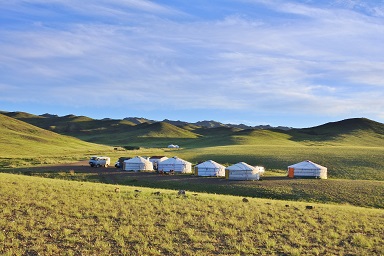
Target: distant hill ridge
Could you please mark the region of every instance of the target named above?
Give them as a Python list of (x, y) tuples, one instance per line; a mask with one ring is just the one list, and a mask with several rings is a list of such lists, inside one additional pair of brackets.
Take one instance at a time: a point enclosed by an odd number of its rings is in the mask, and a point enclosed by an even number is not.
[[(283, 126), (273, 127), (269, 125), (265, 125), (251, 126), (243, 124), (229, 124), (231, 123), (224, 124), (220, 122), (212, 120), (205, 120), (192, 123), (187, 122), (178, 120), (173, 120), (165, 119), (161, 121), (153, 120), (141, 117), (127, 117), (122, 119), (123, 120), (130, 122), (133, 124), (151, 123), (162, 122), (168, 123), (173, 125), (182, 127), (183, 126), (191, 125), (208, 128), (227, 127), (231, 128), (252, 129), (273, 129), (288, 130), (293, 128), (291, 127)], [(53, 114), (46, 113), (41, 115), (35, 115), (24, 112), (10, 112), (0, 111), (2, 114), (21, 120), (43, 118), (48, 118), (59, 119), (68, 121), (68, 119), (80, 121), (109, 121), (114, 119), (106, 118), (100, 120), (91, 118), (84, 116), (78, 116), (71, 114), (60, 117), (60, 116)]]
[[(364, 118), (352, 118), (308, 128), (297, 129), (285, 127), (258, 126), (252, 127), (244, 125), (231, 125), (213, 121), (201, 121), (194, 123), (190, 123), (182, 121), (174, 121), (166, 119), (160, 122), (138, 117), (133, 117), (122, 119), (112, 119), (106, 118), (99, 120), (83, 116), (70, 115), (60, 116), (50, 114), (36, 115), (23, 112), (4, 112), (0, 113), (53, 132), (78, 138), (85, 141), (110, 145), (125, 145), (129, 144), (142, 145), (146, 143), (153, 145), (163, 145), (167, 143), (188, 143), (192, 146), (203, 145), (223, 145), (255, 143), (264, 143), (268, 140), (277, 140), (281, 143), (296, 141), (301, 142), (311, 141), (320, 142), (328, 142), (332, 141), (338, 143), (373, 146), (382, 144), (384, 140), (384, 124)], [(267, 132), (256, 132), (258, 131), (269, 131)]]
[(242, 124), (224, 124), (220, 122), (212, 120), (208, 121), (206, 120), (193, 123), (185, 122), (186, 121), (164, 119), (163, 121), (158, 121), (140, 117), (128, 117), (121, 120), (119, 119), (114, 119), (106, 118), (99, 120), (84, 116), (78, 116), (71, 114), (60, 116), (53, 114), (46, 113), (41, 115), (36, 115), (24, 112), (12, 112), (0, 111), (0, 113), (10, 117), (25, 121), (46, 129), (50, 128), (43, 124), (49, 122), (50, 126), (55, 125), (58, 123), (79, 122), (97, 122), (112, 123), (116, 124), (120, 123), (132, 125), (136, 125), (146, 123), (150, 124), (162, 122), (181, 127), (190, 127), (217, 128), (221, 127), (247, 129), (275, 129), (288, 131), (292, 129), (314, 134), (321, 134), (334, 133), (338, 130), (343, 131), (350, 131), (360, 129), (369, 129), (375, 132), (382, 134), (383, 130), (383, 124), (366, 118), (351, 118), (335, 122), (331, 122), (318, 126), (300, 129), (284, 126), (273, 127), (269, 125), (250, 126)]

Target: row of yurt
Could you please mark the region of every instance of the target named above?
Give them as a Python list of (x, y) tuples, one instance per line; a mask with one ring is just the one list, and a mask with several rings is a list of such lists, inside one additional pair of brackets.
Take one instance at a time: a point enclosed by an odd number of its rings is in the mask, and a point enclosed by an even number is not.
[(290, 178), (314, 178), (327, 179), (327, 168), (318, 164), (312, 162), (308, 160), (306, 160), (293, 165), (288, 166), (288, 175), (286, 175)]
[(230, 166), (225, 169), (225, 178), (231, 180), (259, 180), (260, 178), (260, 172), (259, 168), (255, 167), (243, 162), (238, 163)]
[(169, 158), (165, 160), (158, 163), (158, 170), (160, 171), (167, 172), (165, 173), (172, 171), (176, 173), (192, 173), (192, 164), (189, 162), (175, 156), (176, 157)]

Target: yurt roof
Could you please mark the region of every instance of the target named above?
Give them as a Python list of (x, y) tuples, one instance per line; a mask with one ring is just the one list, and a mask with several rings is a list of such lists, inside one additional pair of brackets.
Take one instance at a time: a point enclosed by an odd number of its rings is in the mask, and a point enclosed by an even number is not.
[(287, 166), (290, 168), (294, 168), (311, 169), (323, 169), (327, 167), (325, 167), (320, 165), (313, 162), (309, 160), (305, 160), (307, 161), (304, 161), (297, 163), (293, 165)]
[(205, 168), (224, 168), (224, 166), (212, 160), (208, 160), (204, 162), (197, 165), (196, 166), (196, 167)]
[(169, 158), (161, 162), (161, 164), (180, 164), (191, 163), (189, 162), (184, 160), (175, 156), (176, 157)]
[(124, 161), (126, 163), (145, 163), (150, 161), (142, 157), (138, 156), (135, 157)]
[(233, 171), (237, 170), (252, 171), (256, 169), (256, 168), (244, 162), (241, 162), (237, 163), (226, 168), (228, 170)]

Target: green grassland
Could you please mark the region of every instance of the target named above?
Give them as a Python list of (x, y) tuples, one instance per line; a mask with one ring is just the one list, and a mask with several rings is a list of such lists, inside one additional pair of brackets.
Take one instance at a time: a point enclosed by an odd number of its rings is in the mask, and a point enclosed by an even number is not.
[[(109, 119), (99, 120), (71, 115), (60, 117), (48, 117), (36, 116), (26, 113), (16, 112), (7, 114), (18, 119), (53, 131), (62, 132), (63, 136), (19, 122), (12, 118), (0, 115), (1, 123), (14, 122), (6, 127), (2, 126), (0, 150), (2, 149), (2, 166), (8, 166), (15, 167), (21, 164), (52, 163), (60, 161), (66, 157), (70, 159), (80, 159), (89, 154), (106, 154), (112, 157), (114, 162), (119, 156), (154, 155), (164, 155), (170, 157), (177, 155), (195, 164), (201, 161), (211, 159), (223, 164), (231, 164), (243, 161), (253, 165), (262, 165), (268, 170), (276, 171), (280, 173), (286, 170), (288, 165), (305, 160), (311, 160), (328, 168), (329, 178), (384, 180), (384, 162), (381, 158), (384, 154), (384, 125), (364, 118), (349, 119), (306, 129), (278, 130), (265, 130), (230, 128), (228, 127), (210, 128), (188, 125), (179, 127), (163, 122), (134, 124), (126, 120), (115, 120)], [(99, 144), (114, 146), (130, 146), (141, 147), (140, 151), (125, 151), (111, 152), (111, 148)], [(182, 149), (175, 151), (164, 149), (170, 143), (181, 145)], [(73, 137), (80, 139), (76, 141)]]
[[(0, 254), (7, 255), (238, 255), (383, 255), (384, 161), (384, 125), (367, 119), (351, 119), (306, 129), (278, 130), (247, 130), (227, 127), (207, 128), (189, 125), (180, 127), (165, 123), (147, 123), (137, 124), (124, 120), (98, 120), (70, 115), (63, 117), (48, 117), (34, 116), (27, 113), (11, 113), (13, 118), (0, 114), (0, 171), (33, 176), (0, 173)], [(112, 168), (90, 171), (61, 170), (57, 164), (87, 159), (91, 155), (110, 155), (112, 163), (121, 156), (149, 156), (153, 155), (178, 156), (195, 164), (210, 159), (226, 165), (243, 161), (253, 165), (263, 165), (267, 171), (263, 181), (247, 182), (233, 182), (216, 178), (200, 178), (189, 175), (176, 175), (169, 179), (150, 173), (143, 175), (117, 171)], [(308, 159), (327, 167), (329, 180), (289, 179), (284, 177), (287, 166)], [(181, 145), (177, 150), (164, 148), (170, 143)], [(176, 195), (179, 189), (187, 189), (187, 197)], [(123, 146), (138, 146), (139, 150), (124, 150)], [(242, 197), (247, 197), (249, 202), (243, 202)], [(309, 204), (315, 209), (305, 209)], [(115, 193), (117, 185), (120, 191)]]
[(30, 165), (66, 162), (72, 162), (80, 159), (92, 152), (103, 152), (112, 151), (111, 147), (83, 141), (79, 139), (54, 133), (12, 118), (0, 114), (0, 167), (19, 167), (25, 165)]
[(323, 180), (307, 179), (289, 179), (281, 174), (277, 174), (267, 171), (260, 181), (231, 181), (223, 178), (211, 177), (199, 177), (188, 174), (177, 175), (173, 176), (161, 175), (152, 172), (136, 173), (124, 171), (119, 171), (113, 168), (103, 169), (84, 168), (76, 169), (69, 166), (62, 168), (55, 166), (42, 168), (41, 167), (18, 169), (13, 170), (12, 173), (56, 179), (61, 179), (74, 181), (113, 184), (179, 190), (184, 190), (214, 194), (245, 196), (247, 197), (275, 199), (295, 201), (336, 204), (351, 205), (370, 208), (379, 208), (384, 209), (384, 181), (360, 180), (334, 179)]
[[(185, 196), (178, 196), (176, 191), (119, 186), (119, 192), (115, 192), (116, 185), (111, 185), (72, 181), (67, 181), (0, 173), (0, 254), (5, 255), (200, 255), (378, 255), (384, 255), (383, 210), (325, 204), (292, 202), (263, 199), (248, 198), (246, 202), (240, 197), (187, 192)], [(314, 209), (305, 209), (310, 204)], [(142, 192), (134, 192), (138, 188)]]
[[(297, 188), (293, 188), (292, 181), (288, 184), (280, 184), (276, 181), (265, 181), (264, 184), (273, 184), (273, 187), (254, 186), (250, 184), (231, 188), (214, 186), (207, 189), (206, 185), (191, 187), (184, 183), (185, 188), (214, 193), (232, 194), (296, 200), (341, 203), (346, 202), (354, 205), (383, 208), (382, 200), (377, 202), (376, 198), (383, 196), (382, 183), (368, 183), (360, 180), (371, 180), (384, 181), (384, 133), (383, 124), (364, 119), (353, 119), (305, 129), (295, 129), (287, 131), (243, 129), (223, 127), (209, 129), (195, 126), (177, 127), (167, 123), (144, 123), (136, 125), (124, 120), (102, 120), (111, 126), (97, 127), (94, 119), (72, 116), (44, 118), (19, 112), (15, 117), (19, 120), (0, 114), (0, 148), (2, 153), (0, 157), (0, 168), (5, 172), (22, 173), (22, 168), (45, 164), (54, 164), (85, 159), (91, 155), (110, 155), (112, 163), (122, 156), (132, 157), (137, 156), (165, 155), (171, 157), (176, 155), (195, 164), (210, 159), (223, 164), (228, 165), (243, 161), (253, 165), (261, 165), (265, 167), (269, 176), (284, 176), (288, 165), (308, 159), (327, 167), (329, 179), (345, 179), (350, 185), (337, 181), (328, 187), (342, 187), (345, 191), (336, 195), (338, 191), (321, 187), (318, 181), (313, 187), (325, 194), (316, 196), (315, 191), (298, 193)], [(75, 138), (45, 130), (21, 121), (30, 120), (41, 120), (46, 127), (51, 119), (60, 121), (53, 124), (61, 129), (66, 125), (73, 128), (74, 134), (82, 134), (81, 130), (87, 130), (87, 134), (79, 137), (97, 138), (111, 146), (86, 142)], [(140, 181), (142, 186), (178, 188), (178, 183), (154, 183)], [(140, 150), (113, 150), (112, 145), (127, 145), (140, 146)], [(93, 180), (99, 182), (111, 182), (106, 178), (87, 176), (84, 180)], [(178, 144), (183, 148), (176, 150), (163, 148), (170, 143)], [(355, 195), (360, 189), (362, 197), (360, 201)], [(61, 170), (50, 170), (50, 174)], [(117, 182), (127, 184), (124, 179)], [(374, 192), (369, 192), (371, 187), (375, 188)]]

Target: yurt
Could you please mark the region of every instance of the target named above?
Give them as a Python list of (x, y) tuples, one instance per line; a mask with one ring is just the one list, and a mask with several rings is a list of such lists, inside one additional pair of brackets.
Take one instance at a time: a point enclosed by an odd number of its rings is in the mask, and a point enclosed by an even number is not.
[(226, 179), (233, 180), (259, 180), (260, 176), (259, 170), (255, 168), (255, 167), (243, 162), (238, 163), (230, 166), (225, 169), (225, 175)]
[(308, 160), (292, 165), (288, 166), (288, 177), (291, 178), (299, 177), (306, 178), (314, 178), (327, 179), (327, 168), (318, 164), (312, 162)]
[(172, 144), (168, 145), (168, 148), (179, 148), (179, 146), (177, 145)]
[(195, 175), (198, 176), (209, 176), (224, 177), (225, 175), (225, 167), (212, 160), (208, 160), (195, 166)]
[(149, 158), (149, 161), (152, 162), (153, 166), (153, 167), (156, 171), (158, 168), (157, 168), (159, 163), (163, 161), (168, 159), (168, 157), (164, 156), (153, 156)]
[(153, 163), (148, 160), (142, 157), (138, 156), (124, 161), (123, 166), (123, 170), (128, 171), (153, 171)]
[(174, 157), (170, 158), (166, 159), (168, 160), (161, 161), (158, 165), (158, 169), (159, 171), (168, 172), (172, 170), (176, 173), (191, 173), (192, 171), (192, 166), (190, 162), (184, 160), (177, 157)]

